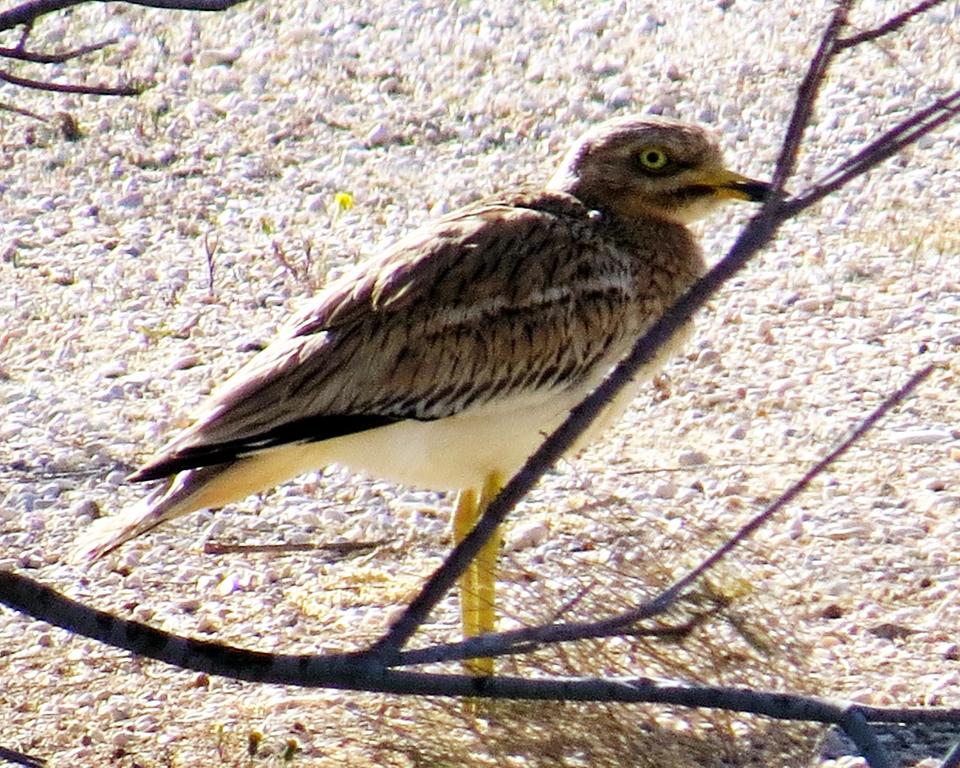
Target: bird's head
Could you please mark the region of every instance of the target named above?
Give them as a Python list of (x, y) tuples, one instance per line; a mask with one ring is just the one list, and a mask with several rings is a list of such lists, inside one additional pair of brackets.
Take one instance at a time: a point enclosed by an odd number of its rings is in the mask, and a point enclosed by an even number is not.
[(717, 142), (701, 127), (671, 120), (646, 116), (629, 116), (609, 120), (590, 129), (573, 146), (548, 184), (548, 189), (570, 193), (591, 207), (611, 211), (628, 218), (655, 217), (685, 224), (705, 215), (722, 202), (728, 200), (763, 201), (770, 192), (769, 184), (748, 178), (727, 169)]

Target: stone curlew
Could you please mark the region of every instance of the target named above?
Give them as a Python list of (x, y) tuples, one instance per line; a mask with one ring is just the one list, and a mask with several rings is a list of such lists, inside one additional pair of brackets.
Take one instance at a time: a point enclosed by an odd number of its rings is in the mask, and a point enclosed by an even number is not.
[[(130, 480), (163, 480), (155, 490), (126, 512), (96, 521), (74, 549), (73, 558), (96, 558), (163, 522), (200, 509), (217, 508), (334, 462), (397, 483), (460, 492), (454, 515), (454, 538), (459, 541), (470, 531), (485, 505), (580, 400), (590, 393), (637, 339), (706, 270), (701, 252), (686, 225), (726, 200), (762, 200), (770, 187), (725, 169), (717, 144), (699, 127), (652, 117), (616, 117), (590, 129), (574, 144), (546, 185), (511, 191), (463, 208), (421, 228), (329, 286), (289, 323), (276, 339), (211, 395), (190, 427), (178, 434)], [(459, 588), (465, 636), (494, 630), (494, 579), (498, 542), (490, 541), (463, 577)], [(624, 410), (634, 392), (690, 334), (689, 324), (610, 406), (575, 448), (583, 447)], [(467, 667), (476, 674), (492, 673), (492, 659), (476, 659)]]

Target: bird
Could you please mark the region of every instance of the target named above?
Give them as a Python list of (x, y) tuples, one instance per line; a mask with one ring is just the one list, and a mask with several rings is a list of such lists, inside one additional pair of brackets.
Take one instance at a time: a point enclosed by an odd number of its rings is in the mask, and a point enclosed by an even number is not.
[[(159, 481), (157, 487), (124, 512), (96, 520), (76, 544), (70, 559), (92, 561), (165, 522), (201, 509), (216, 509), (330, 464), (400, 484), (459, 493), (453, 516), (453, 541), (463, 540), (500, 489), (579, 402), (588, 396), (662, 313), (706, 272), (704, 255), (688, 225), (728, 200), (764, 201), (771, 185), (727, 170), (717, 140), (701, 126), (649, 115), (625, 115), (592, 125), (574, 142), (546, 183), (522, 185), (477, 201), (422, 226), (330, 283), (203, 403), (193, 421), (128, 478), (132, 482)], [(495, 630), (495, 571), (499, 542), (494, 536), (467, 569), (459, 583), (463, 635), (467, 638)], [(621, 414), (637, 391), (691, 335), (690, 320), (604, 411), (571, 450), (580, 451)], [(466, 661), (470, 675), (493, 674), (492, 658)]]

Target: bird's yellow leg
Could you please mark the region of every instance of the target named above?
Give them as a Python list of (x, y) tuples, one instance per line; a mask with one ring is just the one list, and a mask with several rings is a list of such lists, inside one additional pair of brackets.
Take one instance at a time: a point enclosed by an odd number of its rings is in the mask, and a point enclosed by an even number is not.
[[(464, 639), (475, 636), (479, 633), (479, 608), (477, 600), (477, 582), (476, 561), (472, 561), (459, 579), (462, 626)], [(479, 516), (477, 493), (472, 489), (464, 489), (459, 495), (453, 519), (453, 536), (455, 545), (459, 544), (471, 531)]]
[[(484, 545), (473, 562), (468, 567), (460, 579), (460, 594), (463, 635), (467, 638), (494, 631), (496, 623), (495, 598), (496, 565), (500, 544), (499, 529)], [(454, 539), (457, 544), (471, 531), (482, 513), (504, 485), (503, 475), (495, 472), (487, 476), (478, 502), (476, 491), (471, 489), (460, 492), (454, 516)], [(493, 659), (480, 658), (467, 661), (464, 666), (470, 674), (486, 676), (493, 674)]]
[[(495, 602), (497, 563), (500, 546), (500, 530), (498, 529), (488, 540), (478, 554), (476, 561), (477, 573), (478, 628), (480, 634), (496, 631), (496, 615)], [(494, 472), (486, 477), (480, 499), (479, 509), (481, 514), (498, 494), (504, 485), (504, 478), (498, 473)], [(492, 673), (492, 660), (483, 660), (490, 662), (490, 673)]]

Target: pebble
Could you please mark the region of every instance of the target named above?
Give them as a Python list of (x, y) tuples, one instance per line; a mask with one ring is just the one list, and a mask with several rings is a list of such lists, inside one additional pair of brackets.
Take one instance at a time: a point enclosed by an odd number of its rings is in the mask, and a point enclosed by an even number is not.
[(393, 134), (389, 127), (383, 123), (376, 123), (367, 133), (364, 138), (364, 144), (370, 147), (385, 146), (393, 141)]
[(144, 204), (145, 199), (143, 193), (139, 191), (133, 191), (121, 197), (116, 201), (116, 205), (122, 208), (135, 209), (142, 207)]
[(200, 51), (196, 57), (196, 62), (199, 67), (206, 68), (214, 66), (230, 65), (236, 62), (240, 57), (242, 53), (241, 48), (230, 48), (220, 49), (212, 48)]
[(177, 604), (178, 609), (186, 613), (194, 613), (202, 607), (203, 603), (201, 599), (196, 597), (192, 598), (188, 598), (180, 601)]
[(44, 558), (41, 552), (34, 551), (26, 552), (20, 554), (17, 560), (19, 567), (26, 569), (39, 569), (44, 563)]
[(629, 106), (633, 103), (634, 97), (633, 90), (627, 86), (620, 86), (611, 92), (610, 96), (608, 97), (607, 102), (612, 109), (621, 109)]
[(194, 353), (188, 353), (174, 360), (170, 366), (170, 370), (184, 370), (195, 367), (201, 363), (201, 359), (199, 355)]
[(203, 533), (203, 539), (207, 540), (220, 538), (227, 532), (228, 524), (226, 520), (220, 516), (213, 516)]
[(118, 749), (124, 749), (132, 745), (134, 741), (134, 734), (126, 730), (122, 730), (112, 734), (110, 738), (110, 742), (112, 746)]
[(677, 457), (677, 464), (681, 467), (691, 467), (706, 464), (709, 460), (707, 454), (701, 451), (691, 450), (681, 452)]
[(319, 213), (328, 211), (329, 196), (324, 194), (316, 194), (306, 197), (304, 203), (304, 208), (311, 213)]
[(720, 357), (719, 353), (715, 350), (710, 348), (705, 348), (698, 353), (696, 360), (696, 364), (699, 366), (708, 366), (718, 361)]
[(542, 544), (547, 538), (549, 534), (549, 526), (542, 520), (530, 519), (520, 521), (508, 529), (506, 537), (506, 551), (518, 551), (531, 548)]
[(833, 306), (834, 296), (810, 296), (809, 298), (801, 299), (797, 299), (793, 304), (793, 308), (800, 312), (820, 312)]
[(100, 378), (116, 378), (125, 375), (127, 372), (127, 366), (125, 362), (121, 360), (113, 360), (100, 368), (97, 374)]
[(743, 440), (747, 435), (747, 431), (743, 424), (737, 424), (728, 430), (725, 434), (725, 439), (730, 440)]
[(229, 574), (217, 584), (215, 589), (216, 593), (222, 596), (226, 596), (234, 592), (239, 588), (237, 578), (235, 574)]
[(651, 491), (654, 498), (663, 499), (663, 500), (672, 499), (677, 495), (677, 486), (672, 481), (666, 480), (656, 482)]
[(219, 632), (222, 626), (220, 622), (211, 616), (204, 615), (199, 618), (196, 625), (196, 632), (211, 634)]
[(895, 443), (901, 445), (929, 445), (941, 442), (951, 441), (953, 437), (952, 433), (948, 430), (938, 429), (928, 429), (918, 428), (908, 430), (887, 432), (889, 439)]
[(108, 485), (118, 487), (126, 483), (127, 473), (120, 470), (114, 470), (105, 475), (104, 482)]

